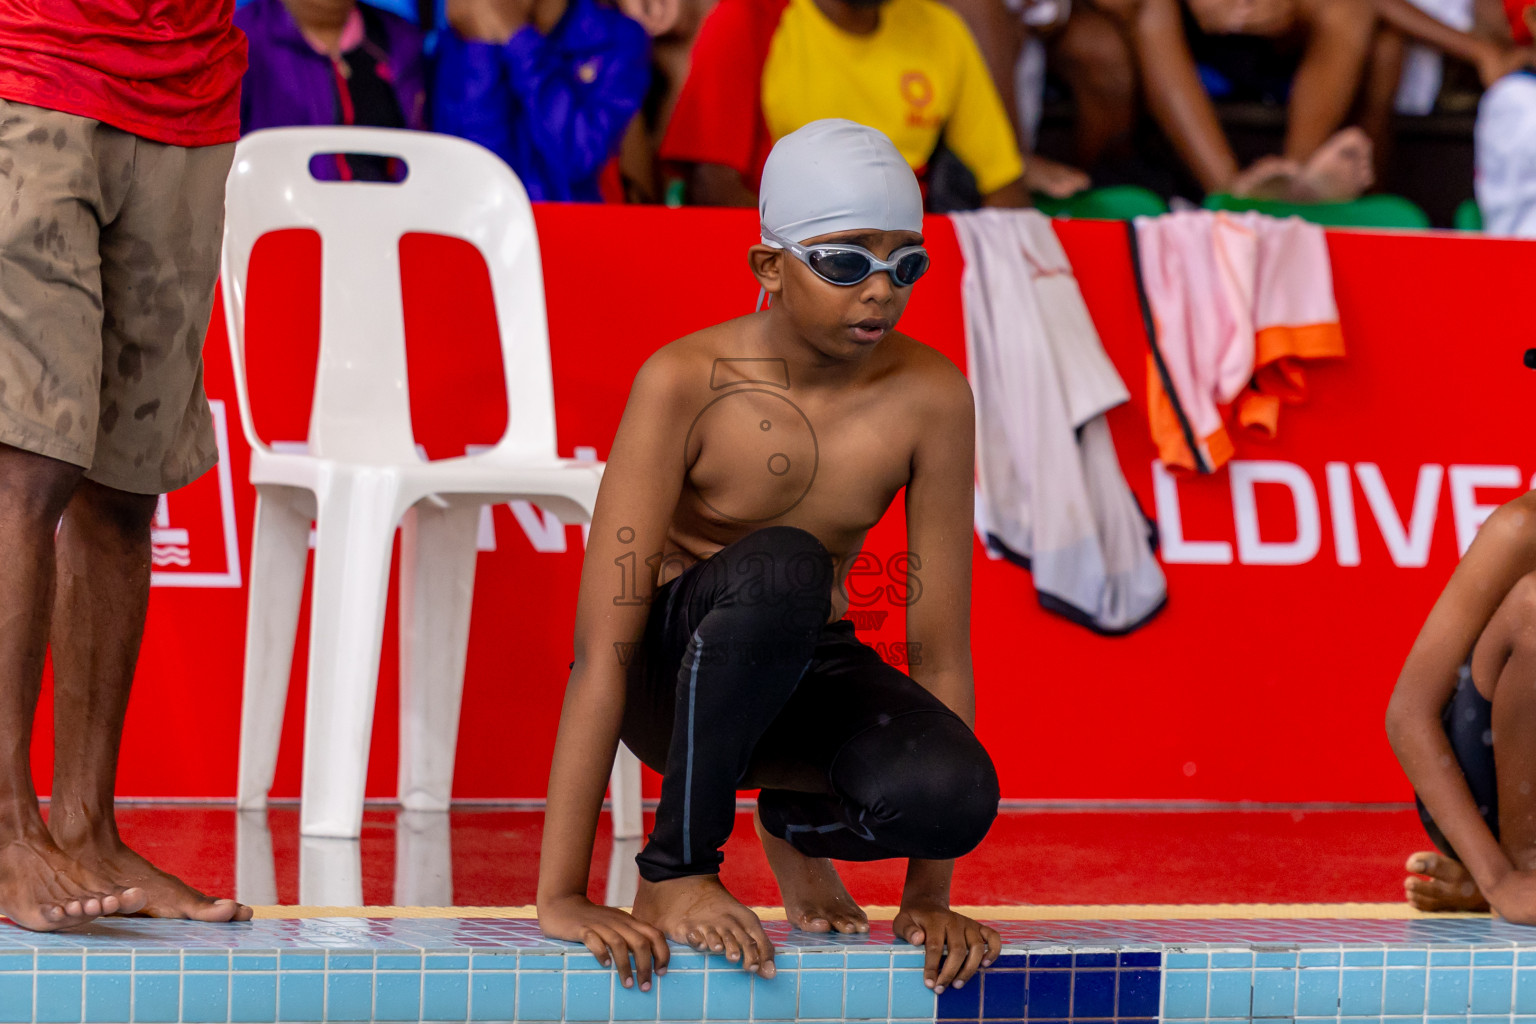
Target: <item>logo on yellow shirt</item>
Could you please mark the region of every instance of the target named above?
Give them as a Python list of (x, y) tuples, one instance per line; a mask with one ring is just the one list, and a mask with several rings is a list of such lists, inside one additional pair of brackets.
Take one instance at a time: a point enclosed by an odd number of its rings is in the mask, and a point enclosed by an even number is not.
[(899, 88), (902, 96), (908, 105), (907, 122), (912, 127), (931, 127), (936, 119), (925, 110), (932, 104), (934, 97), (934, 88), (931, 80), (926, 73), (920, 70), (903, 72), (899, 79)]

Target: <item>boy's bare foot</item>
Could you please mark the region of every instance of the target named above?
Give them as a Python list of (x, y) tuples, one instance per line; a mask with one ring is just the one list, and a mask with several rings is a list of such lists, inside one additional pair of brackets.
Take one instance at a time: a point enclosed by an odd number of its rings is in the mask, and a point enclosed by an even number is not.
[(1350, 127), (1335, 133), (1307, 160), (1296, 181), (1294, 199), (1307, 202), (1339, 202), (1357, 199), (1375, 182), (1372, 164), (1372, 142), (1360, 128)]
[(796, 850), (786, 841), (768, 833), (758, 814), (754, 811), (754, 825), (779, 887), (788, 920), (795, 927), (807, 932), (822, 933), (832, 931), (847, 934), (869, 932), (868, 918), (847, 891), (830, 860), (810, 858)]
[(1420, 911), (1486, 911), (1490, 906), (1470, 874), (1459, 861), (1436, 852), (1417, 852), (1409, 858), (1405, 866), (1410, 875), (1405, 881), (1405, 888), (1409, 904)]
[(671, 939), (703, 952), (723, 953), (730, 960), (740, 962), (746, 970), (771, 978), (775, 975), (774, 950), (756, 915), (727, 891), (716, 875), (710, 874), (653, 882), (641, 878), (632, 913), (633, 917), (658, 929)]
[(17, 925), (35, 931), (50, 931), (82, 924), (102, 915), (137, 911), (145, 903), (145, 893), (135, 888), (124, 888), (107, 882), (63, 853), (44, 831), (35, 836), (22, 836), (0, 845), (0, 912)]
[(1279, 156), (1271, 155), (1259, 159), (1233, 179), (1227, 190), (1232, 196), (1256, 199), (1283, 199), (1290, 195), (1301, 169), (1295, 162)]
[(141, 893), (143, 900), (138, 907), (119, 909), (117, 913), (141, 913), (150, 917), (184, 919), (215, 923), (251, 920), (252, 909), (231, 899), (214, 899), (198, 891), (177, 878), (157, 868), (118, 839), (73, 840), (57, 835), (58, 844), (87, 869), (104, 878), (110, 878)]
[(1065, 199), (1090, 188), (1092, 183), (1088, 175), (1075, 167), (1032, 153), (1026, 159), (1023, 181), (1029, 191), (1041, 193), (1055, 199)]

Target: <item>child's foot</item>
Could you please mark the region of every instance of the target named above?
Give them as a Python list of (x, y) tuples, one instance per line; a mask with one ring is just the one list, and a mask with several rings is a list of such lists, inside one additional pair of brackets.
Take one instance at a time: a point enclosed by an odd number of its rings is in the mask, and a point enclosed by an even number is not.
[(231, 899), (215, 899), (205, 895), (176, 877), (158, 868), (117, 839), (70, 832), (61, 828), (54, 838), (62, 849), (83, 867), (102, 878), (108, 878), (138, 894), (137, 904), (107, 913), (139, 913), (149, 917), (186, 919), (216, 923), (251, 920), (253, 910)]
[(722, 953), (731, 961), (740, 963), (747, 970), (771, 979), (775, 973), (774, 950), (756, 915), (727, 891), (716, 874), (684, 877), (660, 882), (640, 881), (632, 912), (633, 917), (658, 929), (669, 938), (703, 952)]
[(786, 841), (768, 833), (758, 814), (754, 811), (754, 825), (780, 889), (787, 917), (793, 926), (807, 932), (823, 933), (831, 931), (847, 934), (869, 932), (868, 918), (847, 891), (830, 860), (810, 858), (797, 851)]
[(1371, 140), (1359, 128), (1342, 129), (1331, 137), (1308, 159), (1295, 183), (1294, 199), (1305, 202), (1342, 202), (1357, 199), (1374, 183)]
[(67, 856), (44, 833), (21, 836), (0, 845), (0, 912), (16, 924), (34, 931), (48, 931), (83, 924), (101, 915), (139, 910), (145, 900), (145, 894), (135, 889), (113, 885)]
[(1406, 863), (1406, 870), (1411, 873), (1404, 883), (1408, 901), (1415, 909), (1423, 911), (1487, 911), (1489, 905), (1470, 874), (1459, 861), (1435, 852), (1420, 852), (1412, 855)]

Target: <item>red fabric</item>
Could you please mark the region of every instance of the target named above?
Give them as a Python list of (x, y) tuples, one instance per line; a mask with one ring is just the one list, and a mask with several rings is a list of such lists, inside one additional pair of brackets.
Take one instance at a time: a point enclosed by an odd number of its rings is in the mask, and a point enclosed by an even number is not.
[(1503, 6), (1509, 23), (1513, 40), (1518, 45), (1531, 45), (1535, 40), (1524, 19), (1524, 12), (1531, 4), (1531, 0), (1504, 0)]
[(788, 0), (721, 0), (705, 19), (692, 52), (690, 71), (660, 149), (660, 159), (673, 162), (718, 164), (737, 170), (755, 192), (772, 142), (761, 109), (762, 77), (770, 45)]
[(234, 0), (0, 0), (0, 97), (97, 120), (155, 141), (186, 147), (232, 142), (239, 138), (239, 87), (248, 62), (245, 35), (232, 24)]

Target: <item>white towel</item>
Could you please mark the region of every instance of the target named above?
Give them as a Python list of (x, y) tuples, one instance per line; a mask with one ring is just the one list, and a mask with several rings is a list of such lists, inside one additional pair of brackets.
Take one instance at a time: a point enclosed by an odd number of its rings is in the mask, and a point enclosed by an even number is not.
[(1123, 477), (1103, 413), (1128, 400), (1127, 390), (1105, 355), (1064, 252), (1047, 218), (1034, 211), (986, 210), (952, 216), (966, 262), (963, 281), (968, 371), (977, 406), (977, 481), (976, 528), (990, 554), (1030, 567), (1041, 605), (1105, 634), (1126, 633), (1145, 623), (1166, 604), (1166, 580), (1153, 552), (1153, 532)]

